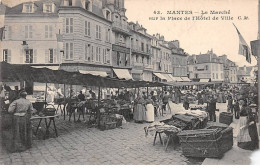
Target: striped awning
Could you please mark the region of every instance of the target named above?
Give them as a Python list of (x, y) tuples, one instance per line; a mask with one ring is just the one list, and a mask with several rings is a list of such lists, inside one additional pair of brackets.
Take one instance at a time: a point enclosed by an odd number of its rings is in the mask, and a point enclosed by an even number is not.
[(133, 79), (131, 75), (132, 74), (130, 74), (128, 69), (113, 69), (113, 70), (118, 78), (120, 79), (131, 80)]
[(187, 77), (181, 77), (184, 82), (190, 82), (191, 80)]
[(30, 66), (33, 68), (47, 68), (51, 70), (59, 70), (59, 66)]
[(154, 75), (163, 80), (167, 80), (167, 78), (160, 73), (154, 73)]
[(80, 73), (85, 74), (90, 74), (96, 76), (107, 77), (108, 76), (107, 72), (99, 71), (89, 71), (79, 70)]
[(209, 82), (209, 79), (200, 79), (200, 82)]

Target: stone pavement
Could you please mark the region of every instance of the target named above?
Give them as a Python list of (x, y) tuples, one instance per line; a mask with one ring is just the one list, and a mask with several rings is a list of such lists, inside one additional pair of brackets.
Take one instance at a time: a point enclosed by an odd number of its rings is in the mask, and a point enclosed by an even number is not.
[[(111, 130), (101, 131), (96, 128), (89, 128), (86, 123), (74, 123), (73, 121), (69, 122), (67, 118), (64, 122), (63, 117), (60, 117), (56, 123), (59, 135), (56, 139), (52, 130), (51, 133), (50, 138), (43, 140), (42, 136), (44, 129), (40, 129), (39, 136), (34, 137), (32, 148), (26, 151), (18, 153), (9, 153), (0, 145), (0, 164), (9, 165), (23, 165), (46, 164), (57, 165), (61, 164), (66, 165), (83, 165), (81, 164), (97, 165), (173, 165), (201, 164), (204, 159), (187, 158), (183, 156), (179, 145), (175, 150), (171, 144), (166, 152), (158, 139), (154, 147), (153, 144), (153, 136), (145, 137), (144, 131), (144, 127), (148, 125), (148, 123), (142, 124), (131, 122), (123, 126), (124, 127)], [(170, 113), (168, 116), (157, 118), (157, 121), (170, 118)], [(175, 107), (179, 108), (183, 105), (180, 104)], [(38, 123), (34, 123), (35, 126)]]

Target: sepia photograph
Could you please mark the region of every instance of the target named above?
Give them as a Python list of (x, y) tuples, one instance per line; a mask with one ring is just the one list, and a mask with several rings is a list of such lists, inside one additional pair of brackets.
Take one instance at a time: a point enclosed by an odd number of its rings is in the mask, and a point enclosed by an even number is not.
[(13, 165), (143, 165), (260, 165), (260, 152), (259, 148), (260, 128), (260, 90), (260, 74), (258, 70), (260, 63), (260, 0), (0, 0), (0, 166)]

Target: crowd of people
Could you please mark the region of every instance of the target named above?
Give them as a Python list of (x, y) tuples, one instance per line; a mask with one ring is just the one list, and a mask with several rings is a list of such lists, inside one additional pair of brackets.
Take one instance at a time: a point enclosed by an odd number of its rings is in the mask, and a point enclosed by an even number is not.
[[(227, 86), (211, 87), (197, 88), (173, 87), (163, 88), (149, 88), (149, 92), (145, 89), (130, 89), (132, 90), (123, 89), (113, 92), (107, 92), (107, 99), (113, 99), (117, 105), (117, 101), (125, 101), (132, 105), (132, 111), (133, 119), (136, 123), (153, 122), (156, 116), (161, 115), (169, 108), (169, 102), (177, 104), (182, 103), (185, 110), (190, 109), (190, 105), (195, 103), (199, 105), (205, 106), (209, 116), (209, 120), (213, 122), (217, 121), (216, 115), (217, 107), (217, 103), (227, 103), (227, 112), (232, 113), (235, 119), (239, 120), (240, 125), (240, 129), (238, 137), (238, 144), (241, 148), (248, 149), (253, 149), (258, 148), (258, 137), (256, 125), (256, 115), (251, 111), (250, 105), (254, 104), (258, 107), (257, 98), (257, 92), (255, 88), (247, 89), (250, 87)], [(25, 104), (25, 98), (27, 94), (24, 90), (18, 90), (18, 87), (15, 87), (15, 91), (6, 86), (1, 88), (1, 96), (4, 100), (3, 90), (9, 90), (9, 101), (10, 104), (8, 112), (13, 113), (20, 113), (19, 110), (31, 112), (31, 105), (27, 100)], [(81, 90), (78, 94), (73, 91), (73, 89), (70, 89), (70, 96), (77, 100), (79, 102), (83, 102), (89, 99), (97, 99), (96, 93), (91, 90)], [(55, 94), (51, 93), (51, 88), (48, 88), (47, 92), (47, 96), (54, 95), (59, 98), (64, 98), (64, 94), (58, 88)], [(175, 109), (170, 109), (170, 111), (173, 115)], [(22, 108), (18, 110), (16, 109), (21, 107), (26, 106), (26, 109)], [(54, 98), (53, 97), (49, 99), (53, 102)]]

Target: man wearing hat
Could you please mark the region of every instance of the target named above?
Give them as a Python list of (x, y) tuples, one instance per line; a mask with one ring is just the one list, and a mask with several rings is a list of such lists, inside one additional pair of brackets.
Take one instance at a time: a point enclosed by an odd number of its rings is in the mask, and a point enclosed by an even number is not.
[(13, 129), (14, 137), (13, 142), (9, 142), (13, 144), (13, 151), (22, 151), (27, 149), (31, 147), (32, 136), (32, 132), (30, 118), (33, 111), (33, 107), (31, 102), (28, 100), (26, 100), (27, 93), (24, 90), (20, 92), (20, 98), (12, 102), (9, 107), (8, 112), (12, 114), (13, 114)]

